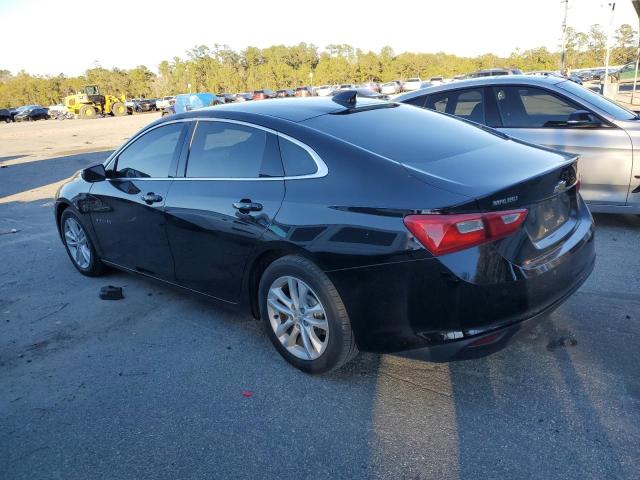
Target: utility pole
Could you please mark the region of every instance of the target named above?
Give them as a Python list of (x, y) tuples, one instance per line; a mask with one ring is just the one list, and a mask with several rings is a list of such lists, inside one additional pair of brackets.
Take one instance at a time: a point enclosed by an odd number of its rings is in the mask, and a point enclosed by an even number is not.
[[(638, 47), (636, 55), (635, 73), (634, 78), (633, 88), (631, 94), (631, 105), (633, 108), (634, 101), (634, 97), (636, 89), (638, 76), (638, 72), (640, 64), (640, 33), (638, 39)], [(640, 31), (640, 0), (631, 0), (639, 20), (639, 33)]]
[(609, 65), (611, 45), (611, 39), (613, 35), (613, 24), (616, 2), (612, 2), (607, 5), (611, 8), (611, 13), (608, 32), (607, 37), (607, 41), (605, 61), (605, 77), (603, 85), (602, 94), (606, 96), (608, 92), (607, 88), (609, 81)]
[(562, 0), (565, 6), (564, 11), (564, 17), (562, 25), (562, 40), (561, 63), (561, 67), (560, 71), (562, 75), (566, 74), (566, 36), (567, 26), (568, 4), (568, 0)]

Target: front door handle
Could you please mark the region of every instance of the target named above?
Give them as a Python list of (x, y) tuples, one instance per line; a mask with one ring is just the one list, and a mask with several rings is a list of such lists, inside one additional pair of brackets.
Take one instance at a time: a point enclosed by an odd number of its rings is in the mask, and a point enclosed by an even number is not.
[(255, 203), (248, 199), (243, 199), (238, 202), (233, 202), (233, 207), (243, 213), (254, 211), (260, 211), (263, 209), (263, 205), (259, 203)]
[(153, 204), (154, 203), (161, 202), (163, 199), (163, 197), (152, 192), (150, 192), (140, 198), (149, 205)]

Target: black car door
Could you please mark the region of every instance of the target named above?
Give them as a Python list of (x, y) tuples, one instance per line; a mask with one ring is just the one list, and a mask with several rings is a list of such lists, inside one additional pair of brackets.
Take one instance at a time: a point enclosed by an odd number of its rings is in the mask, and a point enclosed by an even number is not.
[(164, 207), (166, 199), (190, 123), (186, 122), (174, 122), (153, 128), (135, 139), (123, 149), (109, 166), (106, 181), (94, 183), (90, 191), (93, 201), (91, 217), (104, 260), (147, 274), (168, 280), (173, 280), (174, 268), (165, 230)]
[(179, 284), (229, 302), (239, 301), (241, 281), (247, 260), (264, 232), (271, 224), (282, 202), (284, 195), (283, 170), (278, 148), (278, 139), (275, 133), (260, 127), (221, 120), (202, 119), (197, 122), (185, 167), (179, 169), (185, 177), (173, 181), (165, 206), (168, 238), (175, 261), (175, 276)]

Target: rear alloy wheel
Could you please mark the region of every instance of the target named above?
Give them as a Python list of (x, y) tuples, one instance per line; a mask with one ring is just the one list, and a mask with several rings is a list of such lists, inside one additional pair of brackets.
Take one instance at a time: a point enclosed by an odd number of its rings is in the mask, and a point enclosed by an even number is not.
[(304, 360), (315, 360), (323, 354), (329, 341), (329, 326), (325, 310), (316, 294), (304, 281), (291, 276), (278, 277), (269, 290), (267, 301), (267, 309), (271, 326), (280, 343), (293, 355)]
[(102, 273), (103, 269), (103, 265), (98, 258), (92, 242), (76, 215), (68, 209), (63, 212), (61, 219), (61, 230), (62, 236), (67, 252), (75, 267), (82, 273), (89, 276), (96, 276)]
[(79, 114), (82, 119), (94, 119), (97, 117), (95, 108), (93, 106), (89, 105), (83, 105), (80, 109)]
[(112, 104), (111, 109), (112, 112), (114, 116), (122, 116), (126, 114), (127, 110), (125, 106), (122, 102), (116, 102)]
[(330, 280), (314, 263), (303, 257), (290, 255), (283, 257), (273, 262), (265, 271), (260, 281), (259, 292), (261, 314), (271, 341), (282, 356), (294, 366), (308, 373), (322, 373), (339, 368), (353, 358), (358, 352), (348, 316), (339, 294)]

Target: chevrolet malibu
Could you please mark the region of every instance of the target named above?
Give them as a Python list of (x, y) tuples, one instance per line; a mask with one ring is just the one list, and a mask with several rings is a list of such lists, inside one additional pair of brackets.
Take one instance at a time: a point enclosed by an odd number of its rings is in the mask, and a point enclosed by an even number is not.
[(595, 262), (592, 218), (580, 196), (575, 156), (534, 147), (449, 116), (400, 104), (358, 97), (348, 90), (331, 98), (290, 99), (235, 104), (183, 113), (155, 121), (137, 133), (101, 164), (83, 170), (58, 190), (54, 215), (60, 236), (73, 265), (82, 275), (97, 276), (108, 266), (146, 276), (243, 309), (262, 321), (273, 345), (287, 361), (305, 372), (318, 373), (338, 368), (361, 351), (398, 354), (437, 362), (482, 356), (502, 348), (518, 331), (554, 310), (586, 280)]

